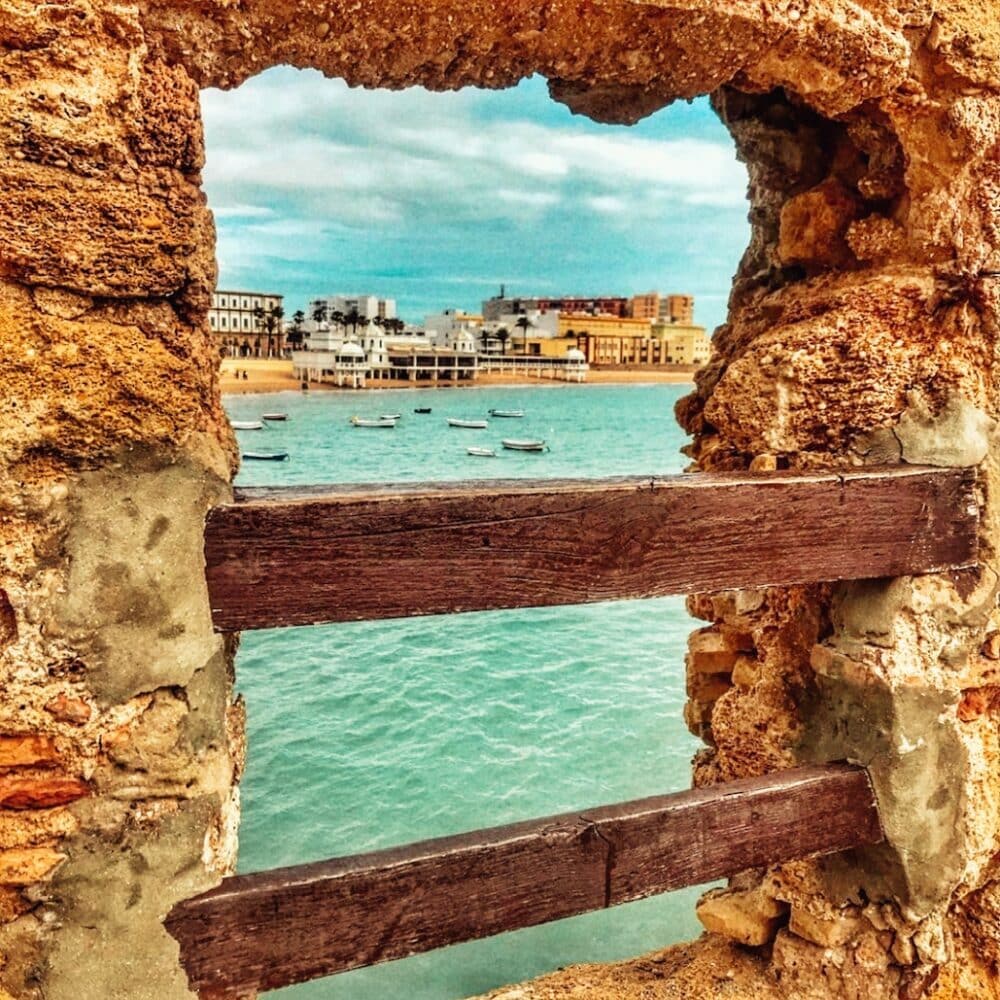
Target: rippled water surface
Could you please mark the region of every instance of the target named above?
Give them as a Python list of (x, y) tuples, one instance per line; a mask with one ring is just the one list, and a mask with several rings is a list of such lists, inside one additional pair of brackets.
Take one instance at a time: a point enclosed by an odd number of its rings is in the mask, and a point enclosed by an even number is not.
[[(244, 785), (240, 870), (249, 871), (336, 856), (688, 787), (693, 741), (683, 726), (683, 646), (690, 625), (681, 598), (561, 608), (497, 612), (244, 633), (238, 660), (238, 684), (248, 704), (249, 758)], [(283, 449), (292, 454), (289, 463), (245, 462), (239, 484), (375, 482), (486, 478), (660, 474), (681, 470), (683, 436), (672, 419), (673, 404), (686, 387), (657, 386), (558, 386), (227, 397), (226, 405), (233, 419), (254, 419), (273, 409), (289, 412), (288, 423), (238, 435), (244, 450)], [(697, 934), (690, 890), (289, 988), (270, 995), (295, 1000), (443, 999), (464, 997), (574, 962), (623, 958)], [(495, 459), (473, 459), (464, 452), (467, 444), (498, 446), (503, 436), (544, 437), (552, 450), (542, 455), (502, 453)], [(449, 429), (446, 416), (485, 417), (489, 407), (525, 409), (524, 420), (494, 420), (485, 432)], [(352, 429), (349, 417), (402, 413), (396, 430)], [(414, 406), (432, 406), (432, 415), (415, 415)]]

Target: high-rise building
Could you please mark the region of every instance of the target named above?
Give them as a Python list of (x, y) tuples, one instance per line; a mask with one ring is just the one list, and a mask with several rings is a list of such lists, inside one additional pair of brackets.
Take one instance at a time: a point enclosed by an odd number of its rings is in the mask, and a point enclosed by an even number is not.
[(635, 319), (655, 320), (660, 317), (661, 296), (656, 290), (648, 293), (640, 294), (632, 297), (630, 301), (630, 316)]
[(658, 318), (669, 323), (688, 326), (694, 325), (694, 296), (679, 294), (671, 294), (660, 298)]

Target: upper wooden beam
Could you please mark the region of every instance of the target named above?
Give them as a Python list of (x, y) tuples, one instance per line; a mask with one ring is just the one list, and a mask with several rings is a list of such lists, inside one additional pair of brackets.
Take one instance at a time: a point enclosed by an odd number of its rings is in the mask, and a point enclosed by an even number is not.
[(212, 995), (248, 995), (469, 940), (550, 921), (721, 878), (746, 869), (880, 842), (882, 835), (872, 789), (865, 771), (841, 764), (793, 770), (692, 791), (430, 841), (381, 852), (226, 879), (217, 889), (176, 905), (165, 925), (178, 942), (192, 989)]
[(976, 560), (978, 511), (974, 493), (975, 471), (901, 467), (834, 474), (698, 474), (661, 478), (483, 482), (382, 487), (370, 486), (240, 490), (235, 503), (211, 510), (206, 527), (206, 571), (215, 626), (225, 630), (559, 604), (920, 573), (970, 565)]

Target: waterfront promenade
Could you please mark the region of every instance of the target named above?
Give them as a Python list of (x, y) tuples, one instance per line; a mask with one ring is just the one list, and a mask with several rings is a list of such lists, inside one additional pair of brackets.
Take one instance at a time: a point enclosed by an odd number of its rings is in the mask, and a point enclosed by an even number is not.
[[(222, 359), (221, 390), (224, 394), (239, 394), (286, 391), (300, 388), (300, 381), (293, 376), (291, 361), (283, 359)], [(591, 366), (585, 384), (647, 384), (651, 383), (680, 384), (692, 382), (695, 369), (691, 366), (679, 366), (669, 369), (658, 366), (654, 368), (603, 368)], [(458, 387), (466, 389), (495, 385), (525, 384), (529, 382), (524, 375), (481, 371), (474, 382), (462, 382)], [(369, 380), (366, 389), (405, 389), (405, 384), (386, 380)], [(310, 384), (310, 391), (328, 391), (337, 387), (327, 384), (320, 384)], [(247, 379), (235, 377), (237, 372), (247, 372)], [(430, 384), (416, 384), (414, 388), (431, 388)], [(539, 381), (533, 378), (529, 384)]]

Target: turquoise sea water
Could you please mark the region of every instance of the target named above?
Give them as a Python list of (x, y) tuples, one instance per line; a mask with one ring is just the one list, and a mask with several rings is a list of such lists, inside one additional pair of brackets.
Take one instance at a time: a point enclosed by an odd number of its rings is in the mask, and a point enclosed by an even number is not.
[[(243, 788), (240, 868), (243, 872), (316, 860), (689, 787), (689, 760), (698, 745), (683, 727), (683, 649), (691, 624), (680, 598), (574, 607), (497, 612), (244, 633), (237, 665), (238, 685), (248, 705), (249, 757)], [(227, 397), (226, 406), (233, 419), (254, 419), (271, 410), (288, 411), (289, 422), (238, 434), (243, 450), (287, 449), (289, 463), (244, 463), (239, 484), (369, 482), (671, 473), (681, 470), (683, 437), (671, 413), (685, 386), (644, 386), (547, 386)], [(453, 1000), (570, 964), (627, 957), (698, 934), (692, 906), (699, 890), (689, 890), (278, 991), (270, 995), (295, 1000)], [(486, 432), (449, 429), (445, 417), (485, 417), (489, 407), (525, 409), (524, 420), (493, 420)], [(502, 436), (544, 436), (552, 450), (542, 455), (500, 452)], [(351, 415), (373, 416), (401, 412), (396, 430), (356, 429), (348, 424)], [(464, 452), (468, 444), (498, 446), (498, 459), (473, 459)], [(432, 415), (415, 415), (414, 406), (432, 406)]]

